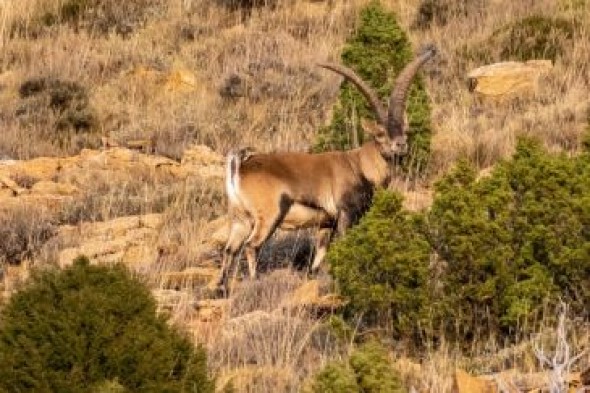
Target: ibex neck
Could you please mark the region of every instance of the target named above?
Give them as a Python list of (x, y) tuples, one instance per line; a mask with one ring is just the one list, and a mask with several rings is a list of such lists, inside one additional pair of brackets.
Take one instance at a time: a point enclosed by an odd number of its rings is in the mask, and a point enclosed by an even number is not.
[(389, 182), (390, 174), (390, 170), (388, 162), (383, 158), (374, 140), (366, 143), (359, 148), (349, 151), (349, 153), (358, 166), (359, 170), (366, 179), (376, 186), (384, 186)]

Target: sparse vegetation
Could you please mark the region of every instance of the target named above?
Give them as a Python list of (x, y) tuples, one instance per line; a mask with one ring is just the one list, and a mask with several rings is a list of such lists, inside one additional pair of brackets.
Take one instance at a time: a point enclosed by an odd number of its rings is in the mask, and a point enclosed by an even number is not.
[[(542, 371), (527, 333), (551, 330), (555, 324), (552, 302), (559, 296), (571, 304), (567, 324), (571, 355), (588, 346), (587, 239), (587, 153), (589, 149), (588, 96), (590, 89), (589, 2), (585, 0), (492, 1), (468, 0), (373, 2), (369, 0), (299, 1), (206, 1), (21, 0), (0, 2), (0, 289), (0, 310), (29, 288), (28, 273), (61, 259), (69, 251), (87, 246), (83, 228), (104, 228), (96, 245), (111, 247), (113, 259), (120, 258), (123, 239), (111, 222), (79, 225), (80, 221), (110, 220), (123, 215), (160, 212), (132, 229), (138, 242), (124, 249), (130, 259), (141, 261), (129, 267), (158, 295), (158, 310), (171, 315), (168, 323), (184, 329), (207, 350), (209, 371), (218, 376), (218, 386), (234, 392), (300, 391), (324, 363), (329, 365), (318, 388), (359, 391), (359, 381), (348, 357), (369, 337), (378, 337), (398, 370), (403, 388), (442, 393), (452, 392), (452, 376), (457, 367), (490, 374), (509, 368), (523, 372)], [(100, 147), (102, 135), (123, 146), (129, 141), (149, 140), (156, 147), (148, 152), (180, 160), (188, 146), (204, 143), (221, 155), (234, 148), (254, 145), (258, 151), (330, 149), (354, 145), (358, 118), (367, 114), (363, 99), (350, 85), (336, 86), (336, 76), (317, 67), (317, 62), (346, 62), (386, 95), (399, 69), (425, 44), (433, 41), (441, 55), (423, 71), (423, 80), (413, 87), (411, 109), (426, 103), (430, 109), (418, 110), (410, 130), (421, 130), (422, 113), (432, 141), (422, 146), (430, 177), (395, 184), (400, 194), (379, 193), (376, 210), (333, 250), (339, 255), (337, 284), (323, 271), (315, 281), (289, 268), (294, 259), (308, 263), (313, 247), (303, 232), (271, 240), (261, 253), (261, 278), (255, 282), (235, 280), (236, 289), (229, 300), (209, 299), (205, 284), (220, 256), (208, 249), (213, 233), (209, 221), (224, 212), (223, 184), (173, 180), (149, 171), (109, 170), (100, 175), (70, 177), (69, 156)], [(472, 96), (465, 84), (465, 73), (489, 62), (541, 57), (553, 59), (553, 67), (532, 96), (497, 105)], [(349, 302), (343, 312), (334, 312), (328, 329), (324, 309), (291, 303), (313, 299), (315, 287), (322, 295), (340, 289)], [(123, 378), (110, 373), (85, 386), (83, 390), (102, 392), (132, 391)], [(19, 174), (8, 169), (15, 161), (47, 156), (61, 157), (54, 176), (46, 174), (42, 159)], [(205, 274), (171, 290), (161, 288), (165, 273), (181, 274)], [(49, 343), (60, 320), (53, 320), (38, 342)], [(64, 185), (64, 196), (45, 199), (44, 190)], [(520, 136), (536, 137), (540, 144), (524, 144), (516, 148)], [(587, 353), (571, 369), (575, 372), (590, 365)], [(412, 170), (423, 170), (425, 161), (408, 161)], [(76, 382), (80, 369), (71, 370), (67, 380)], [(412, 214), (399, 206), (406, 206), (426, 209)], [(61, 304), (46, 310), (68, 313)], [(438, 179), (434, 208), (428, 211)], [(148, 328), (136, 334), (142, 338), (155, 329)], [(342, 385), (330, 385), (330, 373)], [(367, 29), (368, 8), (373, 30)], [(328, 124), (320, 139), (316, 131)]]
[(45, 242), (55, 235), (57, 230), (56, 221), (52, 216), (41, 208), (29, 208), (22, 207), (14, 209), (0, 211), (0, 247), (0, 263), (18, 264), (24, 260), (34, 257), (36, 253)]
[(214, 383), (208, 376), (205, 351), (195, 347), (187, 338), (167, 325), (165, 319), (156, 315), (156, 305), (147, 288), (120, 266), (111, 268), (90, 266), (87, 258), (81, 257), (74, 262), (73, 266), (63, 271), (48, 270), (35, 274), (22, 290), (12, 296), (10, 301), (2, 310), (0, 321), (0, 386), (5, 392), (34, 391), (82, 391), (93, 386), (100, 391), (116, 390), (166, 392), (214, 392)]
[(541, 15), (532, 15), (517, 21), (509, 23), (501, 28), (496, 29), (484, 43), (480, 43), (472, 50), (467, 52), (467, 56), (481, 62), (490, 62), (502, 60), (522, 61), (538, 59), (549, 59), (554, 62), (566, 55), (566, 48), (571, 45), (575, 35), (576, 27), (574, 21), (563, 18), (549, 17)]
[(16, 110), (16, 117), (23, 127), (40, 132), (38, 137), (52, 141), (65, 148), (69, 148), (71, 143), (83, 143), (96, 144), (97, 137), (92, 135), (84, 135), (96, 130), (96, 116), (90, 104), (87, 90), (77, 82), (40, 77), (27, 80), (20, 85), (19, 92), (21, 100), (20, 104)]
[(420, 29), (426, 29), (434, 25), (444, 26), (454, 18), (466, 18), (471, 16), (476, 12), (480, 12), (484, 7), (484, 1), (480, 0), (422, 0), (419, 5), (415, 19), (412, 27)]
[(145, 0), (130, 2), (121, 2), (110, 0), (66, 0), (55, 4), (39, 1), (35, 4), (33, 21), (17, 20), (12, 27), (13, 34), (26, 36), (30, 34), (37, 36), (47, 31), (53, 26), (65, 24), (71, 27), (77, 31), (82, 29), (91, 34), (105, 35), (112, 32), (127, 37), (135, 29), (142, 26), (146, 18), (151, 12), (155, 12), (157, 2), (153, 0)]

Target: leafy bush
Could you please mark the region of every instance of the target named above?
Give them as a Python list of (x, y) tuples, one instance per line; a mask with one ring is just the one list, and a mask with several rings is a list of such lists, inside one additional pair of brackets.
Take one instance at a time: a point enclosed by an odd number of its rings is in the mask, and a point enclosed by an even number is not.
[(350, 299), (348, 313), (361, 313), (367, 323), (386, 325), (392, 330), (397, 338), (406, 337), (415, 337), (419, 332), (418, 328), (427, 316), (428, 292), (428, 269), (430, 254), (430, 248), (426, 238), (420, 229), (421, 219), (402, 210), (402, 198), (397, 194), (386, 191), (379, 191), (375, 196), (371, 209), (360, 221), (358, 225), (349, 230), (343, 238), (332, 245), (327, 257), (331, 267), (331, 271), (338, 283), (340, 291)]
[(71, 267), (63, 271), (50, 270), (38, 273), (31, 278), (24, 289), (14, 294), (0, 315), (0, 390), (7, 392), (38, 391), (78, 392), (93, 391), (196, 392), (214, 392), (214, 382), (207, 377), (206, 356), (203, 349), (194, 347), (190, 341), (168, 326), (164, 318), (157, 316), (155, 303), (147, 288), (134, 278), (121, 265), (114, 268), (91, 266), (85, 257), (79, 257)]
[[(385, 10), (379, 1), (374, 1), (362, 10), (360, 23), (355, 35), (348, 40), (341, 56), (343, 64), (351, 68), (373, 88), (382, 99), (388, 98), (396, 76), (412, 58), (411, 45), (406, 34), (399, 25), (394, 14)], [(359, 126), (361, 118), (374, 118), (372, 111), (361, 93), (348, 82), (344, 82), (341, 88), (339, 102), (334, 111), (332, 123), (319, 131), (318, 139), (314, 149), (320, 151), (352, 148), (355, 142), (355, 136), (358, 131), (358, 142), (362, 144), (364, 137)], [(409, 126), (409, 140), (413, 157), (413, 165), (423, 169), (429, 154), (431, 133), (430, 114), (430, 107), (423, 80), (418, 76), (414, 81), (409, 93), (407, 111)]]
[(400, 197), (384, 191), (377, 193), (372, 207), (359, 224), (331, 246), (328, 257), (332, 272), (342, 293), (351, 299), (346, 312), (362, 316), (366, 324), (386, 328), (396, 338), (409, 338), (418, 344), (423, 334), (433, 335), (442, 327), (448, 338), (469, 341), (485, 336), (529, 332), (546, 304), (560, 298), (568, 302), (579, 315), (587, 318), (590, 295), (590, 155), (586, 153), (577, 157), (548, 154), (533, 140), (521, 140), (513, 159), (499, 164), (491, 175), (477, 180), (475, 169), (463, 162), (437, 184), (435, 199), (430, 212), (414, 215), (402, 210)]
[(553, 61), (564, 56), (567, 43), (573, 40), (575, 31), (574, 22), (561, 18), (554, 18), (537, 15), (533, 15), (499, 28), (483, 43), (478, 44), (476, 48), (466, 51), (466, 57), (481, 62), (489, 62), (501, 60), (513, 60), (524, 61), (534, 59), (549, 59)]
[(458, 334), (462, 337), (469, 337), (479, 333), (505, 332), (534, 317), (545, 301), (558, 296), (569, 302), (582, 313), (586, 313), (584, 306), (590, 299), (590, 189), (590, 167), (587, 155), (576, 158), (548, 154), (534, 141), (522, 140), (513, 159), (498, 166), (490, 177), (476, 181), (474, 169), (463, 163), (437, 185), (437, 196), (428, 218), (432, 247), (447, 264), (443, 279), (444, 297), (442, 301), (447, 313), (462, 330)]
[(405, 391), (401, 386), (398, 375), (394, 371), (385, 351), (376, 343), (368, 343), (353, 352), (347, 362), (333, 362), (326, 365), (315, 377), (311, 386), (311, 392), (316, 393), (357, 393), (361, 392), (366, 393), (400, 393)]

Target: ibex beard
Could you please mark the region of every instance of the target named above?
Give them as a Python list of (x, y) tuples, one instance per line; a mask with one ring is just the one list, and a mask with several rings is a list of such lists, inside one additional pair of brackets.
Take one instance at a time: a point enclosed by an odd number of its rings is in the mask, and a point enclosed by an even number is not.
[(221, 273), (218, 284), (219, 289), (226, 292), (229, 275), (239, 252), (244, 249), (251, 279), (256, 277), (257, 263), (257, 253), (264, 243), (278, 228), (291, 230), (317, 227), (315, 238), (316, 253), (310, 267), (312, 274), (318, 270), (335, 233), (341, 235), (369, 209), (375, 189), (388, 184), (396, 159), (408, 153), (405, 119), (405, 103), (409, 87), (419, 68), (437, 53), (433, 46), (429, 46), (403, 69), (397, 78), (386, 109), (377, 96), (352, 70), (342, 66), (331, 64), (321, 64), (321, 66), (342, 75), (362, 92), (375, 113), (376, 121), (361, 120), (361, 125), (366, 133), (372, 136), (372, 140), (353, 150), (313, 154), (299, 153), (280, 153), (258, 154), (245, 150), (230, 152), (227, 157), (226, 178), (226, 190), (229, 202), (230, 230), (229, 237), (224, 250)]

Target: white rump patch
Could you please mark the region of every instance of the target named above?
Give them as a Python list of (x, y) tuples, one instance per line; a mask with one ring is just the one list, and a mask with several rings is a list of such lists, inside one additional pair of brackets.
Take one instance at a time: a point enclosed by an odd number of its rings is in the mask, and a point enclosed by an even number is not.
[(230, 204), (235, 205), (241, 205), (240, 200), (238, 195), (239, 191), (239, 174), (240, 160), (238, 155), (234, 152), (230, 151), (227, 156), (226, 163), (226, 190), (229, 200)]

